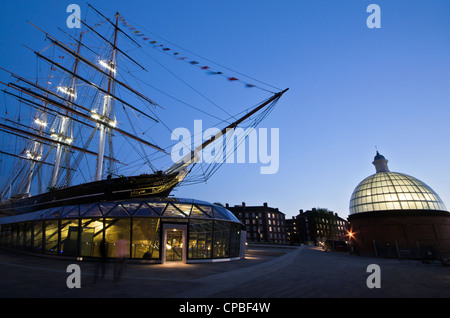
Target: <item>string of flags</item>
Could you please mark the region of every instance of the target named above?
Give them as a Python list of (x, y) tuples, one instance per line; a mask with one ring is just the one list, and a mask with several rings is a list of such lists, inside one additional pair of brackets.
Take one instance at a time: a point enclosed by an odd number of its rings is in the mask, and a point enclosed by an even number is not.
[(162, 52), (177, 58), (177, 59), (198, 67), (202, 70), (207, 72), (208, 75), (217, 75), (225, 77), (228, 81), (233, 82), (239, 81), (244, 83), (246, 87), (250, 88), (257, 87), (256, 85), (250, 83), (246, 83), (237, 78), (233, 76), (228, 76), (222, 72), (214, 69), (210, 67), (205, 65), (201, 65), (200, 62), (191, 59), (187, 57), (167, 46), (158, 42), (151, 37), (136, 29), (133, 25), (126, 21), (123, 17), (119, 16), (118, 20), (119, 19), (123, 25), (127, 27), (135, 36), (140, 38), (144, 42), (153, 46), (153, 48), (161, 50)]

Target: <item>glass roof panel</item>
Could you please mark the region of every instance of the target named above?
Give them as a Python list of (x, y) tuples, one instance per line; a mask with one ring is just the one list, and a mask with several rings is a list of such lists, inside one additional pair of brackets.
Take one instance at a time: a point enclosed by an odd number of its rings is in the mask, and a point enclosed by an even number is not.
[(142, 203), (136, 211), (135, 210), (134, 216), (158, 216), (160, 215), (145, 202), (142, 202)]
[(121, 202), (121, 204), (127, 211), (130, 215), (133, 215), (135, 212), (140, 206), (142, 202), (142, 201), (135, 201), (129, 202), (131, 201), (127, 201), (125, 202)]
[(193, 205), (191, 212), (190, 217), (204, 218), (208, 218), (210, 217), (209, 215), (205, 213), (195, 205)]
[[(190, 217), (198, 219), (211, 219), (213, 218), (238, 222), (240, 221), (229, 211), (223, 207), (219, 206), (203, 201), (178, 198), (152, 198), (151, 201), (135, 199), (120, 201), (109, 201), (97, 203), (83, 204), (52, 208), (29, 213), (12, 216), (8, 216), (0, 218), (0, 224), (4, 224), (43, 219), (53, 219), (58, 218), (62, 219), (71, 218), (89, 218), (112, 217), (127, 217), (131, 216), (144, 217), (166, 217), (172, 221), (181, 220)], [(363, 202), (360, 198), (356, 198), (359, 205)]]
[(106, 212), (106, 214), (108, 217), (113, 216), (129, 216), (129, 215), (126, 209), (119, 203), (113, 207), (113, 208)]
[(68, 218), (74, 217), (78, 217), (79, 215), (79, 206), (77, 205), (73, 206), (70, 206), (64, 207), (62, 214), (61, 212), (61, 217)]
[(164, 212), (164, 217), (186, 217), (189, 216), (185, 214), (173, 204), (171, 203), (169, 203), (166, 208)]
[(446, 207), (438, 195), (427, 185), (421, 181), (413, 177), (404, 174), (393, 172), (379, 172), (364, 179), (355, 189), (351, 196), (350, 205), (350, 214), (380, 210), (404, 210), (408, 209), (431, 210), (429, 209), (447, 211)]
[(167, 203), (159, 202), (147, 202), (150, 207), (157, 213), (160, 215), (162, 215), (163, 214), (165, 209), (167, 205)]
[(173, 203), (174, 207), (175, 206), (182, 212), (187, 216), (189, 216), (191, 212), (192, 204), (185, 204), (177, 203)]
[[(85, 210), (85, 212), (84, 213), (80, 213), (82, 217), (102, 217), (103, 215), (102, 211), (98, 204), (94, 204), (96, 205), (91, 205), (89, 209)], [(84, 206), (88, 206), (90, 205), (86, 205)], [(81, 209), (80, 210), (81, 212)]]
[(212, 206), (202, 205), (198, 205), (197, 207), (202, 210), (205, 214), (211, 217), (213, 217), (213, 215)]
[(222, 213), (224, 212), (220, 210), (218, 206), (217, 208), (216, 205), (213, 209), (214, 213), (214, 218), (217, 219), (227, 219), (227, 217), (226, 213)]

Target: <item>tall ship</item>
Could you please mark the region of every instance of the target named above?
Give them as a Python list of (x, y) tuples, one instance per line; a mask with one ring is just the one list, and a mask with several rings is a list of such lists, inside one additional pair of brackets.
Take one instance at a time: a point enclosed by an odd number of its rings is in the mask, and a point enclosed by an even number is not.
[[(168, 197), (178, 185), (189, 179), (199, 161), (198, 154), (230, 131), (243, 124), (256, 125), (267, 115), (287, 89), (264, 90), (267, 96), (255, 105), (243, 108), (241, 113), (222, 120), (220, 129), (175, 162), (171, 158), (171, 145), (161, 146), (156, 141), (157, 126), (164, 128), (157, 134), (160, 140), (169, 140), (172, 127), (163, 120), (159, 112), (172, 114), (168, 118), (183, 119), (184, 114), (171, 109), (170, 105), (163, 105), (143, 93), (147, 83), (138, 79), (136, 73), (152, 74), (145, 64), (134, 57), (133, 52), (147, 49), (143, 44), (149, 45), (148, 49), (189, 64), (218, 77), (225, 74), (191, 60), (135, 28), (128, 20), (117, 13), (110, 18), (89, 4), (90, 15), (95, 17), (95, 24), (79, 19), (82, 28), (76, 30), (75, 35), (61, 29), (58, 37), (48, 33), (30, 22), (30, 28), (43, 36), (46, 46), (40, 50), (24, 46), (36, 59), (38, 73), (34, 79), (17, 74), (3, 65), (0, 70), (9, 76), (9, 81), (1, 81), (5, 109), (0, 120), (2, 179), (0, 191), (0, 216), (21, 214), (58, 206), (145, 197)], [(227, 77), (228, 82), (239, 81), (234, 77)], [(166, 160), (162, 167), (157, 166), (159, 160)], [(247, 87), (253, 88), (257, 86), (246, 83)], [(196, 106), (184, 103), (192, 109)]]

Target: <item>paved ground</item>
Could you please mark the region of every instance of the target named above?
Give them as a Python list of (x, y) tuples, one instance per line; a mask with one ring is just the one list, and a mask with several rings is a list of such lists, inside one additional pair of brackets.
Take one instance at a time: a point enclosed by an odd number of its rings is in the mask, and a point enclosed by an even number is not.
[[(90, 262), (78, 262), (81, 269), (81, 288), (69, 289), (66, 284), (66, 279), (71, 274), (66, 272), (67, 266), (76, 262), (71, 261), (50, 259), (8, 252), (0, 250), (0, 298), (40, 298), (44, 297), (71, 298), (176, 298), (180, 299), (209, 298), (356, 298), (393, 298), (404, 297), (409, 298), (450, 297), (450, 267), (445, 267), (437, 262), (425, 264), (419, 261), (360, 257), (344, 253), (326, 252), (312, 246), (304, 246), (296, 248), (250, 248), (245, 260), (221, 263), (183, 264), (176, 263), (163, 265), (157, 264), (125, 264), (125, 270), (116, 286), (112, 281), (112, 264), (107, 264), (107, 272), (104, 280), (94, 283), (96, 263)], [(366, 272), (368, 264), (378, 264), (381, 271), (380, 288), (367, 288), (366, 280), (371, 273)]]

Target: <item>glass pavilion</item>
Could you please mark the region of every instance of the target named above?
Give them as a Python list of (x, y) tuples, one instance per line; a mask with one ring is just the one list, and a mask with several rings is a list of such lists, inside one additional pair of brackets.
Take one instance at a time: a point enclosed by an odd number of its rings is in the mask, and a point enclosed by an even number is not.
[(0, 244), (6, 247), (46, 254), (76, 257), (100, 257), (100, 244), (103, 240), (106, 244), (108, 257), (115, 257), (115, 242), (121, 237), (128, 242), (128, 258), (161, 262), (176, 260), (185, 262), (240, 259), (246, 233), (242, 234), (243, 226), (233, 214), (223, 207), (202, 201), (176, 198), (149, 198), (147, 199), (116, 201), (75, 205), (48, 209), (30, 213), (0, 218)]

